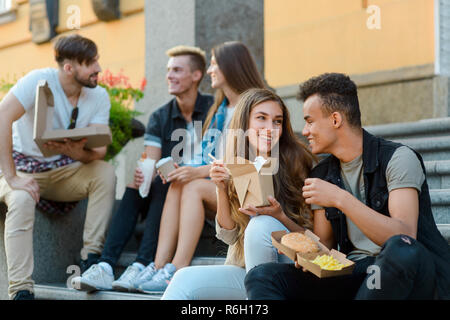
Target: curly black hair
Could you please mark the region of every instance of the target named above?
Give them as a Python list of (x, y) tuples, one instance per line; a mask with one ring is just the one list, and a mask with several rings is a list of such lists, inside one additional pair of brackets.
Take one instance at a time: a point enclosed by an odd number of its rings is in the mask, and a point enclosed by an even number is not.
[(326, 114), (330, 114), (333, 112), (342, 112), (351, 126), (359, 128), (361, 127), (361, 115), (360, 111), (356, 85), (347, 75), (339, 73), (325, 73), (318, 76), (311, 78), (300, 85), (300, 89), (297, 98), (302, 101), (306, 101), (311, 96), (317, 94), (321, 99), (323, 103), (323, 110)]

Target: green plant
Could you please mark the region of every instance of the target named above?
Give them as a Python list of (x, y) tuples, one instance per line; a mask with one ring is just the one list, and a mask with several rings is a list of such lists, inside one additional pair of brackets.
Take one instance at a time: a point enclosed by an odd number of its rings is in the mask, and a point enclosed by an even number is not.
[(128, 77), (124, 76), (121, 71), (117, 76), (113, 74), (108, 70), (106, 70), (99, 79), (99, 85), (106, 89), (110, 97), (111, 106), (110, 117), (110, 126), (112, 133), (112, 144), (108, 146), (108, 150), (105, 159), (107, 161), (113, 158), (126, 144), (130, 140), (134, 138), (131, 125), (132, 119), (141, 113), (132, 108), (132, 104), (143, 98), (143, 92), (146, 85), (146, 79), (144, 78), (141, 83), (140, 88), (132, 88), (128, 81)]

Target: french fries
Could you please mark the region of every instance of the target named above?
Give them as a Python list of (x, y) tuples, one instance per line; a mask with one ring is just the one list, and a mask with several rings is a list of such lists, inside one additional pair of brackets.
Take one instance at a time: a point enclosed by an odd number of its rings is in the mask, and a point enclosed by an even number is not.
[(348, 266), (341, 263), (336, 259), (333, 257), (329, 255), (323, 254), (325, 255), (319, 255), (313, 260), (310, 261), (313, 263), (318, 265), (322, 268), (320, 269), (329, 270), (340, 270), (345, 267)]

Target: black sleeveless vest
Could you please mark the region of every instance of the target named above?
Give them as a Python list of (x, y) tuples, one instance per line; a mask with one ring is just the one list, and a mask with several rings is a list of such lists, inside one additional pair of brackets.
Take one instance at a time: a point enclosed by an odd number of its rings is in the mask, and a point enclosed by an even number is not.
[[(404, 145), (389, 141), (374, 136), (363, 129), (363, 172), (366, 201), (367, 206), (384, 215), (389, 216), (388, 203), (389, 193), (387, 187), (385, 172), (388, 164), (396, 149)], [(435, 262), (437, 283), (439, 298), (450, 299), (450, 247), (437, 228), (432, 212), (428, 185), (425, 178), (419, 197), (419, 212), (417, 238), (431, 253)], [(344, 214), (336, 208), (325, 208), (326, 218), (330, 221), (338, 248), (342, 252), (346, 254), (353, 250), (353, 246), (348, 236), (346, 219)], [(344, 189), (344, 187), (340, 173), (340, 161), (331, 154), (319, 163), (312, 171), (310, 177), (319, 178), (334, 184)], [(417, 156), (425, 173), (424, 163), (420, 154), (413, 150)]]

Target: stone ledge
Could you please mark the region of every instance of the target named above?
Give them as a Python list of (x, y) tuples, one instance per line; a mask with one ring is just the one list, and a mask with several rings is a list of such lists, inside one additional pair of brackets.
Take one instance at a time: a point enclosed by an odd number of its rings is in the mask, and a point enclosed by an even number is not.
[[(82, 247), (82, 236), (87, 204), (87, 200), (82, 200), (73, 211), (65, 215), (59, 216), (51, 216), (36, 210), (35, 215), (35, 221), (33, 235), (34, 264), (33, 279), (36, 283), (48, 283), (65, 282), (70, 275), (67, 271), (67, 268), (72, 265), (78, 265), (80, 258), (80, 251)], [(4, 248), (4, 227), (6, 207), (2, 202), (0, 205), (0, 299), (8, 299), (7, 292), (8, 281), (7, 280), (7, 274), (6, 257)]]
[(413, 137), (414, 136), (428, 136), (435, 137), (437, 133), (448, 136), (450, 135), (450, 117), (442, 117), (444, 118), (428, 119), (424, 119), (419, 121), (413, 122), (394, 123), (369, 126), (366, 126), (365, 129), (369, 132), (377, 136), (388, 138)]
[(431, 202), (433, 206), (450, 206), (450, 189), (432, 189), (428, 191), (430, 192), (430, 194)]
[(51, 284), (39, 284), (35, 285), (35, 298), (38, 300), (160, 300), (161, 295), (155, 295), (135, 293), (130, 293), (114, 291), (98, 291), (91, 293), (84, 292), (69, 288), (68, 288), (62, 283)]
[(438, 229), (449, 244), (450, 246), (450, 224), (437, 224)]
[(427, 175), (427, 176), (446, 175), (450, 174), (450, 160), (438, 160), (434, 161), (425, 161), (425, 167)]
[[(432, 78), (435, 76), (434, 69), (434, 64), (425, 64), (416, 66), (400, 68), (391, 70), (380, 71), (362, 74), (357, 74), (349, 75), (352, 80), (354, 81), (358, 88), (358, 89), (368, 87), (403, 82)], [(284, 99), (289, 98), (295, 98), (298, 93), (300, 82), (297, 84), (278, 87), (276, 89), (277, 94)]]

